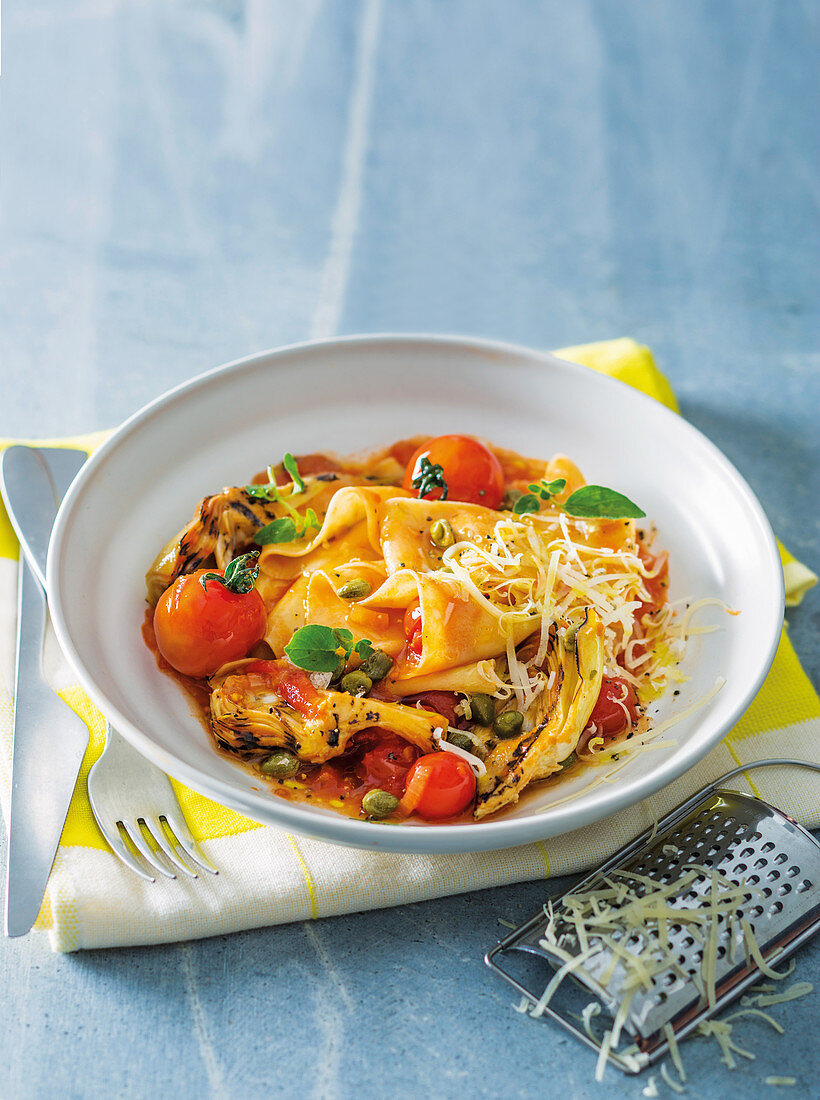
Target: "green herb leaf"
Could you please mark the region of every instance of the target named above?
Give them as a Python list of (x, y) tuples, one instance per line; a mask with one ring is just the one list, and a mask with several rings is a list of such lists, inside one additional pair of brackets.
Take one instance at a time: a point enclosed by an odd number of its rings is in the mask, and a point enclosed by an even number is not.
[(563, 505), (563, 509), (570, 515), (579, 518), (597, 518), (616, 519), (643, 518), (647, 514), (627, 497), (606, 487), (595, 485), (586, 485), (572, 493)]
[(272, 466), (268, 466), (267, 471), (269, 480), (267, 484), (252, 484), (244, 486), (244, 491), (253, 498), (267, 501), (280, 502), (282, 498), (279, 492), (276, 484), (274, 470)]
[(411, 482), (412, 488), (416, 490), (419, 498), (424, 498), (427, 494), (436, 489), (441, 489), (441, 500), (446, 500), (448, 496), (448, 487), (444, 475), (443, 467), (438, 464), (432, 464), (427, 456), (422, 456), (416, 468), (415, 475)]
[(300, 536), (293, 517), (287, 516), (275, 520), (261, 528), (255, 535), (254, 540), (258, 545), (278, 544), (292, 542)]
[(321, 526), (321, 522), (313, 509), (309, 508), (305, 512), (303, 533), (312, 528), (319, 529)]
[(542, 499), (547, 499), (558, 494), (564, 490), (566, 486), (566, 478), (558, 478), (548, 482), (541, 480), (540, 494)]
[(290, 476), (294, 486), (293, 495), (305, 492), (306, 487), (305, 483), (299, 473), (298, 466), (296, 460), (292, 454), (285, 452), (282, 464), (285, 470)]
[(338, 672), (340, 663), (344, 665), (352, 652), (356, 652), (363, 660), (376, 652), (368, 639), (362, 639), (354, 644), (352, 632), (345, 628), (333, 628), (321, 625), (310, 625), (297, 629), (285, 649), (285, 653), (294, 665), (310, 671)]
[(201, 585), (207, 592), (207, 581), (215, 581), (236, 594), (246, 594), (253, 588), (259, 572), (257, 563), (258, 551), (252, 551), (238, 557), (229, 563), (225, 570), (224, 575), (214, 572), (205, 573), (200, 578)]
[(297, 629), (285, 649), (285, 653), (294, 665), (309, 671), (335, 672), (339, 661), (339, 650), (344, 648), (338, 636), (339, 632), (327, 626), (319, 625), (309, 625)]
[(530, 513), (537, 513), (540, 507), (538, 498), (533, 493), (523, 495), (517, 499), (513, 505), (513, 513), (518, 515)]

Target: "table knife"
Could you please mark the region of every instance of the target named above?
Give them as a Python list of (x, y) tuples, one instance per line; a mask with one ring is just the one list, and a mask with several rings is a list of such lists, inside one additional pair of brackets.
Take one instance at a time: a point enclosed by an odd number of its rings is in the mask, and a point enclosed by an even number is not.
[(88, 740), (88, 728), (47, 684), (42, 667), (43, 642), (48, 613), (45, 590), (45, 567), (48, 543), (60, 500), (87, 457), (79, 450), (14, 446), (4, 452), (0, 461), (0, 491), (21, 545), (18, 597), (18, 617), (11, 803), (8, 836), (5, 927), (7, 937), (28, 933), (38, 914)]

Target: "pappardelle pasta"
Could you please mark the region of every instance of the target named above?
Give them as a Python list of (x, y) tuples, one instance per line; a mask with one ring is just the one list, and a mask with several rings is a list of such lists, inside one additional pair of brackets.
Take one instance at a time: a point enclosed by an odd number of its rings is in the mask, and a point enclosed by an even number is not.
[(618, 491), (586, 483), (576, 464), (560, 453), (547, 461), (523, 457), (466, 435), (408, 439), (364, 456), (289, 455), (244, 486), (230, 487), (202, 500), (192, 519), (158, 555), (146, 577), (149, 606), (145, 634), (164, 670), (178, 676), (200, 702), (219, 749), (244, 760), (278, 796), (327, 806), (347, 815), (388, 822), (481, 820), (517, 803), (524, 789), (604, 759), (648, 724), (644, 708), (675, 678), (685, 636), (667, 599), (667, 555), (656, 551), (642, 509)]

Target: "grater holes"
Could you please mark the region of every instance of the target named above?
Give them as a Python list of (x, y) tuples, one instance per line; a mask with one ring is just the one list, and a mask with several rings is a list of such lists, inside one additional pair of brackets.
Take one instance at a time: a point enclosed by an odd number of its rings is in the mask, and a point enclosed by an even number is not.
[(777, 891), (778, 895), (784, 896), (790, 893), (792, 889), (791, 884), (787, 883), (782, 883), (779, 887)]
[(749, 918), (757, 918), (761, 916), (764, 911), (762, 906), (757, 905), (749, 910)]
[(749, 841), (757, 841), (762, 839), (762, 835), (759, 831), (755, 831), (749, 835)]
[(788, 861), (788, 857), (785, 853), (781, 852), (774, 858), (773, 863), (780, 865)]
[(780, 878), (780, 872), (775, 869), (771, 869), (766, 876), (767, 881), (775, 881)]
[(797, 892), (804, 892), (812, 887), (812, 882), (806, 879), (800, 882), (796, 888)]
[(769, 887), (761, 887), (761, 893), (767, 898), (771, 897), (772, 893), (772, 889)]
[(738, 855), (743, 859), (747, 859), (755, 854), (755, 849), (751, 847), (745, 847)]
[(780, 901), (775, 901), (772, 905), (770, 909), (770, 913), (779, 913), (783, 911), (783, 905)]
[(774, 850), (776, 846), (772, 841), (768, 841), (761, 846), (761, 850), (764, 852), (770, 852)]
[(734, 873), (741, 874), (747, 870), (748, 865), (743, 862), (736, 864), (734, 868)]
[(789, 867), (787, 871), (788, 876), (793, 878), (800, 873), (800, 869), (796, 865), (792, 865), (794, 866)]
[(757, 875), (751, 874), (753, 875), (748, 876), (746, 880), (748, 884), (753, 885), (757, 885), (760, 881), (760, 877)]
[(760, 869), (764, 868), (768, 866), (768, 861), (764, 858), (760, 857), (756, 862), (755, 860), (754, 866), (756, 869)]

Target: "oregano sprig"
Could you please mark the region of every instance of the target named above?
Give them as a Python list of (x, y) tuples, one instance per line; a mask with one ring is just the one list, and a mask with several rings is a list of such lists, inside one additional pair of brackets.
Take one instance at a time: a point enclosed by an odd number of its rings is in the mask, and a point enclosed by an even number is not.
[(308, 671), (336, 672), (341, 661), (346, 662), (354, 652), (364, 661), (376, 652), (369, 639), (362, 639), (354, 643), (352, 633), (344, 628), (332, 628), (324, 625), (312, 624), (296, 629), (284, 652), (293, 664)]
[(530, 492), (521, 496), (514, 504), (513, 509), (515, 514), (535, 513), (540, 509), (540, 501), (545, 501), (561, 492), (566, 486), (566, 479), (559, 478), (548, 482), (542, 479), (538, 484), (532, 484), (528, 485)]
[(285, 452), (282, 465), (293, 481), (289, 492), (277, 486), (274, 468), (270, 465), (267, 469), (268, 483), (261, 485), (245, 485), (245, 492), (255, 499), (281, 504), (289, 514), (276, 519), (261, 528), (256, 534), (254, 540), (259, 545), (280, 544), (292, 542), (303, 537), (312, 529), (318, 530), (322, 525), (314, 509), (308, 508), (303, 517), (290, 502), (292, 498), (305, 492), (306, 485), (299, 472), (296, 460), (292, 454)]
[[(585, 485), (573, 492), (563, 503), (554, 502), (567, 514), (576, 518), (627, 519), (645, 517), (646, 513), (626, 496), (614, 490), (598, 485)], [(549, 482), (543, 480), (539, 483), (528, 485), (530, 492), (520, 497), (513, 505), (513, 512), (518, 515), (538, 512), (542, 501), (548, 500), (561, 492), (566, 486), (566, 479), (559, 478)]]
[(441, 489), (441, 500), (446, 500), (448, 496), (448, 488), (442, 465), (431, 463), (427, 456), (422, 456), (417, 464), (415, 474), (411, 482), (412, 488), (417, 491), (419, 499), (424, 498), (427, 494), (436, 489)]
[(215, 572), (208, 572), (202, 575), (199, 579), (202, 586), (207, 592), (207, 581), (213, 581), (222, 585), (230, 591), (239, 594), (246, 594), (253, 588), (259, 572), (257, 561), (259, 555), (259, 551), (251, 551), (232, 560), (227, 566), (223, 575)]

